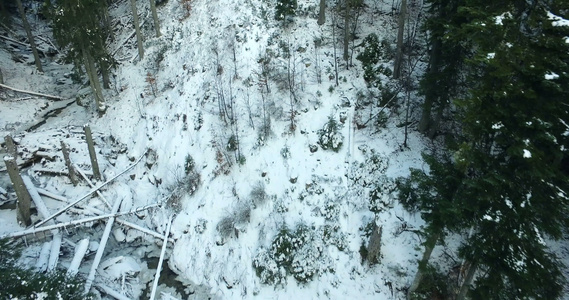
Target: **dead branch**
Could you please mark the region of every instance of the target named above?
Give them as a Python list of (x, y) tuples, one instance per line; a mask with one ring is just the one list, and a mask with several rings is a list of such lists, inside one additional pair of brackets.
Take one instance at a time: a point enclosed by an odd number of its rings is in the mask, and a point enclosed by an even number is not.
[(34, 226), (36, 228), (44, 224), (49, 220), (54, 218), (65, 212), (66, 210), (80, 202), (88, 197), (117, 178), (125, 173), (139, 163), (145, 155), (147, 151), (145, 151), (134, 163), (127, 168), (121, 172), (100, 185), (98, 187), (94, 188), (86, 194), (77, 200), (61, 209), (57, 212), (52, 215), (48, 218), (41, 222), (40, 222)]
[(65, 100), (67, 99), (57, 96), (39, 93), (31, 91), (23, 90), (11, 87), (4, 84), (0, 84), (0, 87), (8, 89), (16, 92), (28, 94), (32, 95), (46, 98), (60, 101)]

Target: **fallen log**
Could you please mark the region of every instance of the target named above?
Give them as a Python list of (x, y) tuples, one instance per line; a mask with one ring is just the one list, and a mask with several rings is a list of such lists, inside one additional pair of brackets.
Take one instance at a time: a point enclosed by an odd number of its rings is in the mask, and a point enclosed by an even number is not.
[(75, 253), (72, 262), (71, 262), (67, 272), (67, 276), (72, 277), (74, 277), (78, 272), (79, 267), (88, 249), (89, 243), (89, 238), (85, 238), (78, 243), (75, 249)]
[(39, 223), (34, 226), (36, 228), (44, 224), (49, 220), (54, 218), (65, 212), (66, 210), (80, 202), (88, 197), (117, 178), (125, 173), (139, 163), (142, 159), (146, 153), (146, 152), (140, 156), (137, 161), (121, 172), (100, 185), (98, 187), (94, 188), (86, 194), (77, 200), (61, 209), (57, 212), (52, 215), (48, 218)]
[(23, 90), (8, 86), (4, 84), (0, 84), (0, 87), (8, 89), (16, 92), (28, 94), (36, 96), (43, 97), (49, 99), (61, 101), (64, 100), (68, 100), (62, 97), (46, 94), (36, 92), (25, 90)]
[(108, 295), (116, 299), (121, 300), (132, 300), (107, 286), (100, 284), (98, 284), (94, 286), (97, 288)]
[(157, 207), (160, 205), (158, 204), (151, 204), (126, 212), (119, 212), (115, 214), (109, 214), (98, 216), (91, 217), (67, 222), (50, 225), (42, 227), (32, 227), (28, 229), (22, 231), (5, 234), (0, 236), (0, 240), (7, 238), (15, 238), (42, 232), (61, 228), (74, 226), (86, 223), (91, 222), (113, 217), (117, 217), (130, 214)]
[[(114, 223), (115, 217), (111, 216), (108, 220), (106, 225), (98, 248), (92, 265), (88, 276), (86, 281), (84, 294), (88, 294), (90, 290), (94, 280), (96, 271), (102, 258), (112, 227)], [(116, 199), (111, 214), (115, 214), (117, 213), (121, 203), (122, 203), (122, 199)]]
[(164, 237), (164, 240), (162, 248), (161, 253), (156, 271), (156, 273), (151, 293), (150, 300), (154, 300), (156, 293), (156, 291), (158, 284), (162, 267), (163, 260), (165, 255), (166, 248), (168, 243), (168, 235), (169, 237), (172, 221), (173, 216), (169, 216), (168, 223)]

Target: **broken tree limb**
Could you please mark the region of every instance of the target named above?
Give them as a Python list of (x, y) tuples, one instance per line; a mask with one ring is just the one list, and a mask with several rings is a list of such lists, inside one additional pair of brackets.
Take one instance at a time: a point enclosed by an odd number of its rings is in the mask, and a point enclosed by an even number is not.
[[(31, 197), (36, 206), (36, 208), (42, 217), (46, 218), (50, 216), (49, 210), (48, 209), (32, 181), (28, 176), (22, 176), (23, 183), (24, 183)], [(62, 239), (62, 235), (60, 231), (55, 228), (52, 232), (53, 236), (53, 240), (51, 246), (47, 268), (47, 272), (52, 271), (56, 268), (59, 257)], [(50, 225), (56, 224), (51, 220)]]
[(107, 286), (100, 284), (96, 284), (95, 287), (101, 290), (108, 295), (115, 298), (115, 299), (122, 300), (132, 300)]
[(23, 90), (11, 87), (4, 84), (0, 84), (0, 87), (12, 90), (13, 91), (28, 94), (32, 95), (60, 101), (62, 100), (66, 100), (66, 99), (61, 97), (52, 95), (35, 92), (26, 90)]
[(165, 255), (166, 248), (168, 243), (168, 237), (170, 232), (172, 221), (172, 217), (174, 216), (170, 216), (168, 220), (168, 223), (164, 237), (163, 245), (162, 248), (161, 253), (158, 264), (154, 281), (150, 298), (150, 300), (154, 300), (162, 267), (163, 260)]
[(27, 48), (29, 45), (27, 44), (13, 39), (2, 35), (0, 35), (0, 38), (4, 39), (11, 42), (18, 44)]
[(50, 254), (47, 269), (48, 272), (55, 270), (56, 268), (59, 257), (62, 240), (62, 235), (60, 231), (58, 230), (53, 230), (53, 240), (51, 246)]
[(118, 174), (108, 180), (97, 187), (92, 189), (88, 193), (81, 197), (77, 200), (61, 209), (57, 212), (52, 215), (44, 221), (40, 222), (34, 226), (36, 228), (44, 224), (49, 220), (54, 218), (65, 212), (66, 210), (80, 202), (111, 182), (128, 171), (140, 162), (146, 153), (146, 150), (134, 163)]
[(51, 246), (51, 242), (45, 242), (42, 246), (42, 248), (40, 252), (40, 255), (36, 263), (35, 267), (38, 272), (45, 272), (47, 269), (50, 252)]
[(65, 197), (57, 195), (48, 191), (38, 188), (36, 188), (39, 194), (59, 201), (68, 203), (69, 201)]
[[(164, 236), (163, 235), (157, 232), (138, 225), (131, 222), (116, 218), (115, 221), (116, 222), (122, 225), (129, 227), (133, 229), (138, 230), (144, 233), (163, 240)], [(96, 208), (90, 206), (89, 210), (95, 213), (100, 214), (104, 214), (104, 212)], [(168, 238), (168, 241), (173, 243), (175, 239), (171, 238)]]
[(59, 223), (54, 225), (50, 225), (42, 227), (36, 228), (33, 227), (22, 231), (1, 235), (0, 239), (9, 238), (15, 238), (51, 230), (60, 228), (69, 227), (108, 218), (113, 217), (117, 217), (130, 214), (157, 207), (160, 205), (156, 203), (157, 204), (152, 204), (142, 207), (126, 212), (121, 212), (114, 214), (109, 214), (81, 219), (82, 220), (76, 220), (63, 223)]
[[(93, 281), (95, 277), (95, 274), (100, 262), (106, 246), (115, 218), (116, 217), (112, 216), (108, 220), (103, 233), (101, 240), (88, 276), (86, 281), (84, 294), (88, 294), (91, 288)], [(118, 212), (121, 202), (122, 204), (122, 199), (116, 199), (111, 214), (115, 214)]]
[(72, 277), (74, 277), (78, 272), (79, 267), (88, 249), (89, 243), (89, 238), (85, 238), (78, 243), (75, 249), (75, 253), (72, 262), (71, 262), (67, 272), (67, 276)]
[[(91, 188), (94, 188), (95, 187), (93, 183), (90, 181), (81, 168), (80, 168), (75, 164), (73, 164), (72, 168), (78, 172), (88, 184)], [(105, 198), (99, 190), (97, 190), (96, 193), (103, 201), (107, 206), (107, 207), (111, 208), (110, 202)]]

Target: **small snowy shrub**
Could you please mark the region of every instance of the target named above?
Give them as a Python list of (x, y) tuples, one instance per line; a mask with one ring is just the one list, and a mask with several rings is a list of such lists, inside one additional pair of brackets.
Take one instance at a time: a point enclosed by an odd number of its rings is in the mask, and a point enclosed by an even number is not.
[(193, 158), (190, 154), (188, 154), (185, 159), (185, 163), (184, 167), (186, 175), (188, 175), (194, 172), (195, 166), (195, 162)]
[(206, 229), (207, 224), (207, 220), (201, 218), (196, 221), (196, 225), (194, 227), (195, 232), (199, 234), (202, 234)]
[(253, 260), (253, 266), (255, 270), (257, 275), (260, 279), (261, 283), (273, 285), (273, 284), (277, 285), (280, 284), (284, 285), (286, 282), (286, 270), (276, 262), (268, 250), (264, 248), (261, 248), (258, 253)]
[(201, 182), (201, 175), (198, 173), (194, 171), (195, 172), (192, 172), (187, 175), (186, 176), (184, 180), (184, 188), (188, 195), (192, 196), (197, 190), (198, 189)]
[(376, 130), (378, 130), (386, 128), (387, 120), (388, 122), (388, 117), (386, 113), (382, 111), (380, 112), (379, 112), (375, 119), (374, 125), (375, 125)]
[(321, 212), (322, 216), (327, 220), (329, 221), (338, 219), (340, 211), (340, 209), (338, 205), (333, 200), (329, 199), (330, 200), (327, 200)]
[(295, 16), (297, 7), (298, 6), (297, 1), (298, 0), (277, 0), (277, 2), (275, 10), (275, 19), (279, 21), (282, 21), (291, 22), (293, 17)]
[(275, 238), (274, 238), (270, 248), (270, 253), (271, 255), (279, 265), (285, 268), (285, 270), (290, 271), (291, 269), (294, 251), (295, 251), (298, 243), (296, 236), (286, 227), (281, 229)]
[(329, 117), (328, 120), (322, 129), (318, 130), (317, 135), (318, 133), (319, 139), (318, 143), (322, 149), (327, 150), (329, 149), (338, 152), (343, 144), (343, 135), (339, 131), (341, 125), (332, 117)]
[(285, 159), (287, 159), (291, 157), (291, 155), (290, 150), (288, 146), (286, 146), (282, 148), (280, 152), (281, 156)]
[(288, 207), (286, 203), (284, 202), (282, 198), (279, 198), (275, 201), (274, 206), (274, 211), (278, 212), (279, 213), (283, 213), (288, 212)]
[(392, 201), (394, 197), (394, 193), (397, 187), (396, 183), (391, 179), (385, 176), (383, 176), (377, 179), (376, 187), (370, 192), (369, 207), (370, 211), (377, 213), (384, 211), (391, 206)]
[(229, 151), (235, 151), (237, 150), (239, 145), (238, 144), (239, 142), (236, 136), (235, 135), (231, 135), (227, 142), (226, 149)]
[(265, 203), (268, 198), (268, 196), (265, 191), (265, 187), (263, 182), (259, 181), (253, 187), (253, 188), (250, 193), (250, 199), (254, 207), (257, 207)]
[(216, 228), (220, 236), (223, 240), (225, 240), (234, 236), (235, 232), (235, 221), (234, 216), (224, 216), (217, 225)]
[(250, 221), (251, 215), (251, 204), (248, 202), (239, 202), (234, 212), (234, 219), (236, 224), (242, 224), (247, 223)]

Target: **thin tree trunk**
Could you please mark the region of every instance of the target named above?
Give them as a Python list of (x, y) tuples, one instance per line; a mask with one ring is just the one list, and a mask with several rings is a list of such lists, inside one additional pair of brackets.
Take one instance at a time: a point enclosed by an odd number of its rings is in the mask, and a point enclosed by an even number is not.
[(471, 285), (474, 278), (475, 273), (477, 269), (477, 265), (474, 263), (472, 263), (468, 270), (467, 274), (459, 292), (457, 296), (456, 300), (461, 300), (465, 299), (466, 295), (469, 290)]
[(0, 84), (4, 84), (3, 74), (1, 68), (0, 71)]
[(19, 12), (21, 16), (23, 24), (25, 30), (31, 47), (37, 69), (38, 71), (43, 72), (43, 70), (37, 49), (31, 30), (30, 26), (28, 22), (21, 0), (16, 0), (16, 3), (18, 7)]
[(411, 295), (416, 291), (420, 284), (422, 280), (424, 274), (423, 272), (427, 265), (437, 241), (439, 239), (440, 233), (436, 233), (431, 235), (428, 239), (425, 244), (425, 250), (422, 258), (419, 262), (419, 266), (417, 272), (413, 281), (411, 285), (408, 290), (407, 299), (410, 299)]
[(140, 29), (138, 14), (135, 0), (130, 0), (131, 8), (133, 15), (133, 21), (135, 29), (137, 40), (137, 46), (139, 55), (139, 59), (142, 60), (144, 56), (144, 51), (141, 32)]
[(150, 6), (154, 23), (154, 25), (156, 33), (156, 37), (160, 37), (161, 36), (159, 19), (158, 18), (156, 7), (156, 0), (150, 0)]
[(325, 24), (325, 11), (326, 5), (325, 0), (320, 0), (319, 5), (319, 14), (317, 23), (318, 25), (322, 25)]
[(91, 83), (91, 87), (93, 91), (95, 97), (97, 110), (102, 114), (106, 109), (105, 101), (102, 93), (102, 89), (99, 80), (97, 72), (96, 72), (94, 60), (88, 50), (83, 51), (84, 55), (85, 65), (87, 73)]
[(343, 0), (345, 1), (344, 22), (344, 30), (343, 51), (343, 58), (346, 63), (346, 69), (349, 69), (349, 49), (350, 33), (351, 33), (349, 28), (350, 20), (351, 9), (350, 0)]
[(337, 50), (336, 41), (336, 29), (335, 31), (336, 25), (336, 17), (334, 13), (332, 15), (332, 29), (333, 37), (332, 35), (333, 42), (334, 58), (335, 78), (335, 85), (337, 86), (339, 85), (338, 72)]
[[(436, 96), (432, 88), (429, 88), (425, 96), (425, 101), (423, 105), (423, 109), (422, 113), (421, 118), (418, 125), (418, 131), (424, 134), (427, 133), (432, 125), (432, 121), (431, 117), (432, 109)], [(432, 75), (437, 73), (439, 69), (439, 64), (441, 52), (442, 43), (438, 38), (433, 44), (431, 51), (430, 58), (428, 76), (432, 76)]]
[(398, 27), (397, 46), (396, 55), (395, 59), (394, 66), (393, 78), (398, 79), (401, 74), (401, 69), (403, 57), (403, 46), (404, 30), (407, 4), (407, 0), (402, 0), (400, 12), (399, 17)]

